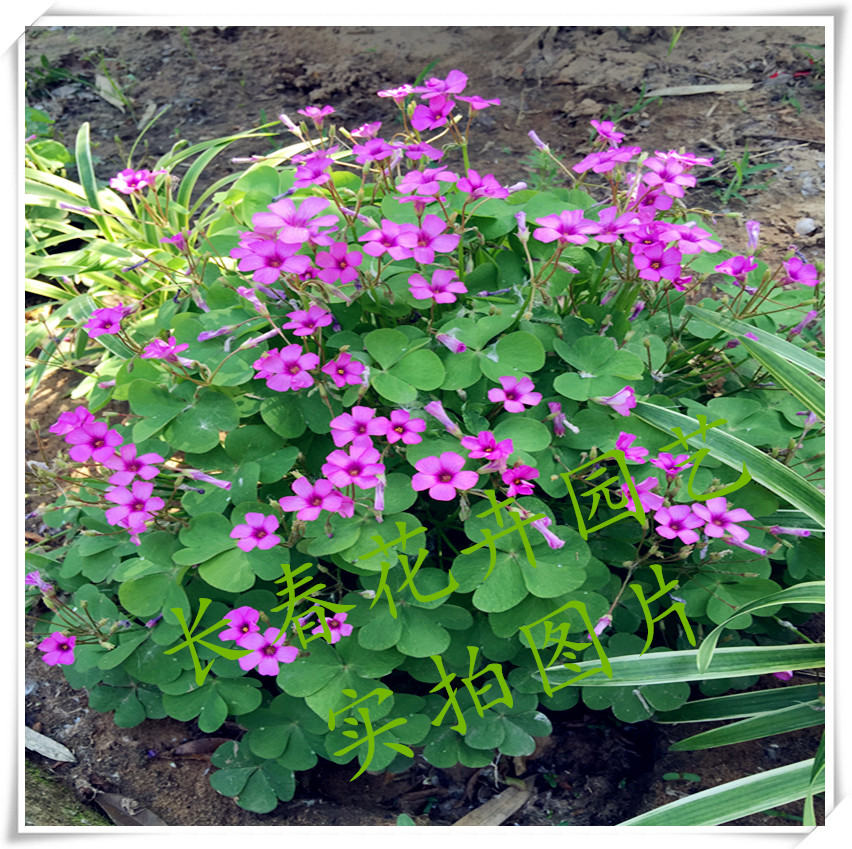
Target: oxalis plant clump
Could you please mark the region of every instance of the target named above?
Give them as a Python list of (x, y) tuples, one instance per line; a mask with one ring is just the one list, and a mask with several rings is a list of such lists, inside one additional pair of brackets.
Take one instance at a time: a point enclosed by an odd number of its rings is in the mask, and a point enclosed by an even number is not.
[[(49, 427), (68, 448), (52, 461), (29, 463), (31, 490), (56, 497), (43, 516), (53, 544), (27, 552), (27, 595), (36, 651), (122, 728), (170, 715), (212, 734), (231, 718), (245, 730), (213, 755), (212, 786), (250, 811), (268, 812), (295, 793), (297, 774), (325, 760), (352, 764), (352, 773), (405, 771), (416, 758), (437, 767), (484, 767), (501, 756), (527, 756), (553, 730), (548, 715), (582, 703), (629, 723), (737, 720), (677, 743), (678, 750), (723, 745), (821, 724), (824, 651), (799, 629), (824, 604), (823, 282), (795, 249), (775, 268), (760, 259), (759, 223), (750, 221), (744, 253), (726, 251), (712, 232), (710, 213), (688, 207), (687, 192), (709, 160), (681, 151), (642, 151), (607, 121), (593, 121), (597, 142), (569, 168), (552, 157), (563, 186), (534, 191), (471, 168), (467, 143), (478, 112), (500, 102), (465, 93), (467, 76), (457, 71), (377, 93), (397, 106), (395, 122), (335, 127), (332, 106), (307, 106), (300, 124), (279, 116), (296, 141), (267, 155), (238, 160), (248, 167), (199, 191), (198, 180), (212, 159), (234, 141), (275, 135), (272, 127), (171, 150), (150, 170), (124, 169), (105, 186), (95, 178), (85, 124), (74, 153), (80, 182), (69, 180), (51, 139), (27, 144), (28, 288), (52, 302), (26, 333), (31, 388), (55, 367), (83, 370), (73, 407)], [(806, 824), (824, 784), (823, 745), (813, 758), (685, 797), (626, 824), (714, 825), (804, 797)]]

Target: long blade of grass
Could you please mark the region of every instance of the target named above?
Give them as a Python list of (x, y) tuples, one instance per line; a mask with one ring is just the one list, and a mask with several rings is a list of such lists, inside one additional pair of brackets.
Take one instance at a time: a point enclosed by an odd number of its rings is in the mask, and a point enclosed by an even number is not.
[(787, 706), (817, 699), (822, 689), (817, 683), (776, 688), (754, 692), (737, 693), (729, 695), (695, 700), (687, 703), (675, 710), (655, 713), (654, 722), (666, 724), (675, 724), (736, 719), (752, 716), (767, 711), (777, 710)]
[[(706, 432), (705, 441), (701, 442), (699, 433), (689, 439), (693, 445), (709, 448), (711, 455), (737, 471), (741, 471), (744, 463), (753, 479), (801, 510), (825, 527), (825, 496), (815, 487), (789, 468), (734, 436), (713, 429)], [(700, 427), (696, 419), (678, 412), (645, 402), (638, 402), (632, 413), (642, 420), (667, 433), (675, 427), (680, 427), (684, 434), (691, 433)]]
[(714, 826), (803, 798), (810, 792), (823, 792), (825, 788), (824, 778), (814, 785), (809, 782), (814, 760), (810, 759), (754, 775), (699, 792), (618, 824), (619, 826)]
[[(825, 379), (825, 361), (811, 353), (791, 343), (765, 331), (760, 331), (759, 341), (761, 345), (779, 355), (789, 362), (797, 365)], [(683, 311), (714, 327), (728, 332), (742, 338), (747, 332), (757, 333), (756, 328), (746, 323), (697, 306), (686, 306)]]

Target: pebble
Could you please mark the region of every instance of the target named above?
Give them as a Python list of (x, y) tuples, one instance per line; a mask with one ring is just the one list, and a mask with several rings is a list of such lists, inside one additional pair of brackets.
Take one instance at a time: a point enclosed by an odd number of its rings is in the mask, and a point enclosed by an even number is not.
[(795, 229), (797, 234), (804, 236), (808, 235), (816, 230), (816, 224), (812, 218), (804, 218), (796, 222)]

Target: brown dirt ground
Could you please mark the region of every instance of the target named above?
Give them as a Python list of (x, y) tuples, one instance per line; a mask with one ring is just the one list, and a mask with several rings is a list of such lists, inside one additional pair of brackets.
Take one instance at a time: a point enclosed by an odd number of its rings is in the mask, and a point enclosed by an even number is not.
[[(588, 151), (589, 122), (615, 104), (630, 110), (645, 88), (738, 82), (753, 83), (750, 91), (660, 98), (620, 123), (628, 142), (652, 150), (679, 147), (716, 158), (719, 183), (703, 185), (687, 194), (691, 204), (720, 213), (714, 225), (728, 247), (745, 249), (744, 219), (760, 220), (765, 256), (776, 260), (795, 242), (811, 262), (824, 257), (824, 96), (798, 43), (825, 44), (820, 27), (687, 27), (669, 56), (670, 27), (146, 27), (35, 27), (27, 31), (26, 67), (35, 70), (45, 55), (50, 66), (91, 81), (105, 66), (133, 108), (120, 112), (82, 82), (62, 78), (29, 91), (29, 102), (44, 109), (55, 121), (55, 136), (70, 146), (81, 122), (91, 122), (97, 173), (103, 180), (122, 167), (143, 115), (171, 104), (137, 151), (135, 167), (149, 165), (181, 137), (193, 143), (242, 130), (313, 103), (334, 105), (344, 127), (390, 116), (374, 91), (412, 80), (431, 60), (442, 57), (433, 74), (459, 68), (470, 75), (469, 92), (502, 99), (502, 105), (479, 114), (471, 152), (473, 166), (508, 183), (529, 178), (519, 161), (532, 149), (526, 133), (533, 128), (570, 166)], [(409, 812), (420, 825), (448, 825), (498, 792), (494, 770), (437, 770), (419, 760), (401, 777), (366, 776), (350, 785), (350, 767), (326, 764), (300, 776), (296, 798), (266, 815), (249, 814), (215, 792), (208, 783), (209, 760), (174, 756), (174, 747), (205, 736), (193, 723), (148, 720), (134, 729), (116, 729), (111, 717), (88, 709), (85, 693), (70, 690), (62, 674), (28, 651), (25, 722), (72, 749), (78, 762), (61, 766), (31, 755), (89, 802), (98, 791), (120, 793), (174, 825), (393, 825), (399, 812)], [(691, 726), (626, 725), (579, 708), (553, 716), (554, 732), (526, 762), (501, 758), (496, 771), (503, 776), (535, 776), (532, 797), (505, 825), (611, 825), (691, 792), (813, 756), (819, 736), (808, 731), (697, 753), (666, 753), (669, 743), (703, 729)], [(65, 373), (42, 385), (27, 411), (45, 430), (70, 403), (68, 395), (76, 380)], [(714, 190), (726, 185), (747, 144), (753, 162), (779, 163), (757, 177), (767, 188), (746, 190), (723, 209)], [(759, 813), (736, 823), (756, 826), (796, 824), (794, 820)], [(702, 777), (699, 785), (661, 780), (665, 772), (694, 772)], [(232, 155), (262, 154), (271, 148), (255, 143), (233, 148)], [(810, 217), (816, 228), (805, 237), (796, 233), (796, 222)], [(232, 168), (225, 158), (208, 174), (212, 181)], [(26, 524), (31, 543), (43, 531), (33, 519)], [(27, 433), (27, 459), (37, 459), (35, 440)], [(217, 736), (239, 736), (239, 726), (229, 724)], [(803, 813), (799, 802), (781, 809), (794, 817)]]

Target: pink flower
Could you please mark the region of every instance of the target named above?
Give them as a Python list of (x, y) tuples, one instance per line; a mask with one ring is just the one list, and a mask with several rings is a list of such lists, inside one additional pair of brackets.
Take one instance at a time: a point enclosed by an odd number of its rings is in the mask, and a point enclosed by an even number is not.
[(590, 122), (591, 126), (595, 129), (600, 137), (610, 142), (615, 146), (621, 143), (626, 135), (615, 131), (615, 124), (610, 121), (600, 121), (593, 119)]
[(145, 187), (154, 185), (156, 176), (167, 173), (164, 169), (153, 172), (146, 169), (136, 170), (128, 168), (121, 171), (111, 179), (109, 185), (121, 193), (129, 195), (139, 192)]
[(374, 161), (380, 161), (389, 157), (393, 154), (396, 148), (383, 139), (379, 138), (373, 138), (368, 140), (363, 144), (357, 144), (352, 147), (352, 152), (357, 155), (355, 161), (359, 164), (365, 164)]
[(38, 570), (36, 570), (27, 574), (25, 578), (25, 585), (36, 586), (40, 589), (39, 590), (45, 593), (52, 591), (53, 587), (52, 585), (43, 581)]
[(556, 536), (548, 527), (552, 521), (546, 516), (541, 519), (533, 521), (529, 524), (544, 536), (546, 542), (550, 549), (557, 550), (565, 546), (565, 541)]
[(259, 674), (272, 676), (279, 674), (279, 663), (291, 663), (295, 661), (298, 655), (298, 648), (276, 643), (280, 633), (280, 629), (274, 628), (267, 628), (262, 637), (259, 632), (253, 632), (245, 636), (240, 644), (241, 648), (251, 649), (252, 653), (242, 657), (238, 661), (240, 668), (244, 671), (248, 671), (256, 667)]
[(76, 462), (85, 462), (91, 459), (98, 463), (102, 463), (114, 455), (115, 449), (123, 440), (122, 436), (115, 430), (110, 430), (105, 422), (97, 421), (92, 421), (66, 434), (65, 442), (73, 446), (69, 451), (69, 456)]
[(782, 671), (778, 672), (772, 673), (773, 676), (780, 680), (785, 681), (792, 679), (793, 675), (793, 671)]
[(458, 490), (469, 490), (478, 483), (478, 474), (473, 471), (461, 471), (466, 459), (454, 452), (444, 452), (439, 456), (432, 456), (424, 458), (415, 463), (416, 473), (412, 479), (412, 487), (416, 492), (428, 489), (430, 497), (439, 501), (449, 501), (454, 499)]
[(409, 277), (409, 291), (414, 298), (420, 300), (433, 299), (435, 303), (452, 303), (456, 301), (456, 294), (464, 293), (468, 291), (465, 286), (457, 277), (455, 271), (444, 269), (437, 269), (433, 271), (431, 281), (427, 282), (421, 274), (415, 273)]
[(311, 305), (308, 310), (297, 310), (286, 314), (290, 320), (282, 325), (282, 329), (292, 330), (295, 336), (309, 336), (317, 329), (332, 324), (333, 316), (329, 312), (316, 305)]
[(619, 164), (625, 163), (641, 152), (641, 148), (636, 146), (631, 147), (613, 148), (606, 151), (589, 154), (582, 160), (571, 168), (578, 173), (583, 173), (590, 169), (597, 173), (604, 173), (612, 170)]
[(76, 637), (72, 636), (65, 636), (59, 631), (53, 633), (38, 644), (37, 648), (41, 651), (45, 652), (43, 659), (46, 664), (51, 666), (58, 665), (71, 665), (74, 661), (74, 649), (76, 641)]
[(319, 363), (319, 357), (312, 353), (305, 353), (302, 346), (293, 344), (278, 350), (269, 351), (253, 363), (253, 368), (259, 370), (254, 379), (266, 379), (266, 383), (269, 388), (278, 391), (296, 390), (310, 387), (314, 382), (313, 377), (306, 370), (316, 368)]
[[(146, 481), (134, 481), (129, 489), (122, 487), (117, 487), (107, 490), (105, 498), (118, 506), (106, 509), (105, 514), (107, 522), (112, 525), (119, 525), (144, 531), (144, 524), (151, 518), (153, 513), (163, 508), (164, 502), (161, 497), (152, 496), (153, 488), (153, 483)], [(135, 530), (131, 533), (139, 532)]]
[(579, 428), (570, 423), (562, 411), (562, 406), (560, 402), (548, 402), (548, 407), (550, 411), (548, 418), (552, 418), (554, 433), (555, 436), (560, 437), (565, 435), (566, 427), (576, 434), (579, 433)]
[(440, 180), (451, 182), (458, 180), (458, 175), (453, 172), (440, 168), (428, 168), (422, 171), (415, 169), (405, 174), (397, 185), (397, 190), (403, 194), (413, 193), (423, 196), (435, 196), (441, 191)]
[(383, 218), (381, 229), (372, 229), (360, 237), (360, 241), (368, 243), (364, 246), (364, 252), (376, 258), (387, 252), (391, 258), (398, 261), (402, 259), (409, 258), (413, 255), (409, 249), (403, 246), (399, 240), (400, 235), (407, 232), (416, 232), (417, 228), (412, 224), (399, 224)]
[(502, 388), (493, 388), (488, 391), (488, 400), (497, 403), (503, 402), (504, 410), (510, 413), (524, 412), (525, 406), (533, 407), (542, 401), (542, 394), (534, 391), (534, 384), (529, 377), (516, 378), (511, 376), (501, 376), (499, 380)]
[(300, 114), (311, 119), (317, 129), (321, 129), (325, 117), (334, 113), (335, 109), (329, 105), (319, 107), (312, 105), (296, 111)]
[(164, 463), (164, 458), (157, 453), (148, 453), (137, 457), (137, 446), (133, 443), (129, 443), (120, 447), (118, 453), (102, 462), (104, 466), (117, 472), (109, 478), (109, 483), (121, 486), (127, 486), (137, 476), (145, 480), (150, 480), (158, 475), (159, 471), (152, 463)]
[(380, 461), (380, 452), (370, 445), (360, 444), (357, 439), (350, 448), (348, 453), (341, 450), (332, 451), (327, 457), (325, 462), (322, 466), (322, 471), (331, 483), (340, 488), (354, 484), (361, 489), (368, 489), (374, 487), (378, 482), (377, 475), (385, 472), (385, 467)]
[[(410, 255), (420, 264), (430, 264), (434, 262), (436, 253), (446, 253), (455, 250), (458, 245), (460, 238), (459, 234), (443, 232), (447, 229), (448, 224), (436, 215), (430, 214), (424, 216), (419, 228), (413, 228), (400, 233), (398, 239), (399, 244), (411, 251)], [(451, 291), (467, 291), (465, 288)], [(452, 273), (445, 270), (444, 274)]]
[(725, 542), (732, 545), (762, 556), (766, 556), (768, 553), (767, 549), (752, 545), (745, 542), (732, 536), (726, 535), (723, 538)]
[(662, 243), (656, 243), (634, 257), (634, 263), (639, 272), (639, 277), (656, 283), (662, 279), (675, 280), (680, 276), (682, 254), (673, 248), (667, 250)]
[[(319, 234), (319, 226), (337, 225), (338, 217), (333, 214), (315, 217), (323, 210), (329, 206), (329, 200), (317, 197), (309, 197), (301, 201), (298, 211), (293, 201), (287, 198), (271, 203), (267, 208), (268, 212), (253, 214), (252, 221), (254, 227), (269, 229), (276, 232), (280, 241), (287, 244), (303, 244)], [(333, 226), (330, 230), (336, 230), (338, 226)]]
[(715, 266), (715, 271), (735, 277), (740, 284), (745, 279), (749, 272), (757, 268), (758, 266), (753, 257), (735, 256)]
[(612, 623), (612, 615), (605, 615), (599, 619), (594, 628), (594, 633), (599, 636), (604, 631), (609, 628)]
[(378, 91), (377, 96), (385, 98), (391, 97), (397, 105), (401, 104), (405, 98), (414, 92), (414, 87), (409, 84), (404, 84), (396, 88)]
[(484, 99), (478, 95), (473, 95), (471, 96), (457, 96), (455, 100), (466, 102), (469, 104), (469, 108), (474, 111), (479, 111), (493, 105), (500, 105), (502, 101), (498, 98), (487, 100)]
[(375, 138), (382, 124), (383, 123), (379, 121), (366, 123), (350, 131), (350, 136), (357, 138)]
[(455, 69), (450, 71), (445, 79), (433, 77), (428, 80), (421, 86), (414, 87), (412, 91), (421, 95), (423, 99), (428, 99), (445, 94), (459, 94), (465, 89), (468, 79), (467, 75)]
[(540, 474), (538, 470), (527, 465), (521, 464), (517, 464), (511, 468), (505, 471), (501, 476), (504, 483), (508, 484), (508, 489), (507, 493), (510, 497), (518, 495), (528, 495), (532, 494), (534, 490), (534, 486), (531, 482), (533, 479), (538, 478)]
[(222, 618), (230, 623), (230, 627), (218, 633), (218, 638), (223, 641), (235, 640), (238, 645), (242, 645), (242, 641), (248, 634), (260, 631), (258, 623), (259, 613), (256, 609), (248, 606), (243, 606), (227, 612)]
[(453, 335), (444, 333), (438, 333), (435, 340), (442, 344), (455, 354), (464, 352), (467, 350), (467, 346)]
[(643, 174), (643, 180), (649, 187), (657, 187), (670, 197), (684, 197), (684, 187), (692, 187), (696, 185), (696, 178), (687, 173), (683, 165), (674, 160), (661, 160), (654, 157), (649, 157), (641, 164), (652, 172)]
[(594, 398), (597, 402), (611, 407), (622, 416), (629, 416), (631, 409), (635, 408), (636, 404), (635, 393), (632, 387), (626, 386), (621, 390), (612, 396)]
[(279, 504), (284, 511), (289, 512), (298, 511), (296, 518), (302, 521), (312, 521), (318, 518), (322, 510), (333, 512), (337, 511), (342, 504), (342, 495), (334, 489), (333, 485), (329, 480), (319, 479), (312, 485), (306, 477), (300, 477), (292, 484), (292, 488), (296, 495), (279, 498)]
[(181, 252), (185, 252), (187, 248), (187, 239), (189, 236), (191, 231), (180, 231), (170, 237), (163, 237), (158, 240), (162, 243), (166, 243), (173, 244)]
[(119, 333), (121, 329), (120, 321), (129, 313), (130, 309), (119, 304), (117, 307), (110, 307), (100, 308), (93, 311), (88, 321), (83, 327), (91, 338), (96, 338), (101, 335), (113, 335)]
[(503, 199), (508, 197), (509, 193), (507, 189), (502, 187), (493, 175), (480, 176), (478, 172), (472, 169), (468, 169), (467, 176), (458, 181), (457, 186), (459, 190), (470, 194), (470, 199), (487, 198)]
[(754, 518), (744, 508), (727, 509), (727, 500), (723, 497), (715, 497), (703, 503), (694, 503), (691, 510), (706, 524), (703, 530), (707, 536), (719, 538), (726, 534), (739, 541), (744, 541), (749, 536), (749, 532), (733, 523), (751, 520)]
[(424, 406), (425, 412), (438, 420), (444, 426), (448, 433), (458, 438), (462, 438), (462, 432), (458, 425), (449, 418), (440, 401), (433, 401)]
[(384, 417), (374, 418), (377, 410), (364, 406), (354, 406), (351, 413), (344, 413), (331, 420), (332, 437), (335, 445), (341, 447), (361, 436), (385, 435), (388, 427), (388, 419)]
[(775, 525), (769, 528), (769, 531), (774, 534), (780, 534), (791, 535), (799, 537), (810, 537), (811, 531), (807, 529), (787, 528)]
[(811, 287), (815, 286), (818, 282), (818, 273), (816, 267), (810, 264), (806, 264), (800, 259), (795, 256), (783, 263), (785, 269), (787, 273), (786, 281), (789, 282)]
[(448, 116), (454, 106), (452, 99), (437, 95), (429, 100), (428, 105), (420, 104), (416, 106), (411, 118), (411, 124), (417, 131), (430, 130), (446, 125)]
[(78, 406), (74, 410), (61, 412), (56, 423), (49, 428), (50, 432), (61, 435), (65, 435), (75, 430), (81, 429), (83, 425), (91, 423), (95, 421), (95, 417), (89, 412), (85, 406)]
[(476, 437), (470, 436), (464, 436), (461, 440), (461, 446), (469, 450), (470, 459), (483, 458), (493, 462), (506, 459), (514, 452), (512, 439), (505, 439), (498, 443), (493, 433), (489, 431), (480, 431)]
[[(330, 618), (326, 617), (326, 622), (330, 635), (329, 643), (335, 644), (343, 637), (350, 635), (353, 630), (353, 626), (345, 622), (347, 616), (346, 612), (337, 613)], [(313, 634), (323, 634), (324, 630), (322, 624), (320, 624), (310, 632)], [(301, 618), (299, 624), (304, 624)], [(309, 617), (303, 617), (304, 620)]]
[(691, 456), (687, 454), (678, 454), (676, 457), (667, 452), (661, 452), (657, 458), (649, 460), (651, 464), (665, 471), (667, 478), (672, 480), (679, 472), (692, 467), (692, 463), (685, 463)]
[(667, 539), (680, 538), (683, 543), (692, 544), (699, 541), (699, 535), (693, 529), (699, 527), (703, 524), (703, 520), (693, 513), (689, 505), (676, 505), (668, 508), (662, 508), (655, 513), (654, 518), (659, 525), (656, 530), (659, 535)]
[(682, 225), (672, 224), (662, 231), (662, 238), (668, 242), (676, 241), (678, 250), (682, 253), (695, 254), (702, 252), (715, 253), (721, 249), (721, 244), (710, 238), (712, 234), (691, 223)]
[(390, 414), (388, 427), (385, 435), (389, 443), (393, 444), (401, 440), (405, 445), (416, 444), (422, 441), (420, 434), (426, 429), (426, 421), (418, 418), (412, 418), (409, 412), (405, 410), (393, 410)]
[(575, 209), (535, 219), (536, 223), (542, 225), (533, 232), (533, 237), (541, 242), (549, 243), (557, 240), (559, 245), (574, 244), (585, 244), (588, 240), (587, 234), (596, 233), (599, 229), (598, 223), (583, 218), (583, 210)]
[[(647, 512), (659, 510), (663, 506), (664, 498), (650, 491), (656, 488), (659, 482), (655, 477), (649, 477), (638, 484), (634, 481), (636, 479), (631, 476), (636, 491), (643, 510)], [(625, 509), (634, 513), (636, 509), (627, 484), (620, 485), (620, 490), (627, 499)]]
[(645, 463), (649, 450), (638, 446), (631, 447), (633, 442), (637, 439), (636, 435), (624, 432), (620, 432), (615, 444), (615, 449), (624, 451), (626, 461)]
[(342, 285), (358, 279), (358, 268), (363, 260), (363, 254), (357, 251), (348, 251), (346, 243), (340, 242), (334, 242), (327, 252), (318, 252), (315, 258), (316, 265), (322, 269), (317, 276), (326, 283), (332, 284), (338, 282)]
[(243, 552), (249, 552), (256, 547), (262, 550), (271, 549), (281, 541), (279, 536), (273, 532), (279, 527), (279, 519), (274, 515), (267, 515), (257, 512), (247, 512), (245, 516), (245, 523), (238, 524), (230, 533), (230, 537), (238, 540), (237, 545)]
[(182, 359), (178, 355), (189, 348), (188, 343), (178, 345), (174, 336), (170, 336), (167, 341), (156, 339), (149, 342), (141, 355), (141, 358), (156, 359), (161, 359), (167, 362), (173, 363), (177, 363)]
[(362, 376), (366, 368), (363, 363), (355, 359), (347, 352), (341, 352), (336, 359), (328, 361), (320, 370), (331, 377), (337, 388), (342, 388), (347, 385), (356, 385), (363, 384)]
[(208, 483), (224, 490), (230, 490), (232, 485), (230, 481), (216, 479), (198, 470), (185, 468), (180, 471), (192, 480)]
[(618, 206), (611, 206), (600, 210), (598, 223), (599, 231), (592, 236), (596, 241), (604, 243), (613, 243), (617, 241), (619, 236), (626, 232), (639, 221), (636, 213), (630, 212), (617, 215)]
[(300, 247), (299, 243), (286, 243), (278, 239), (266, 240), (250, 239), (242, 241), (239, 247), (231, 251), (231, 257), (241, 257), (237, 268), (241, 271), (253, 271), (252, 278), (256, 283), (266, 286), (274, 284), (282, 273), (302, 274), (310, 265), (310, 259), (306, 256), (295, 256)]

